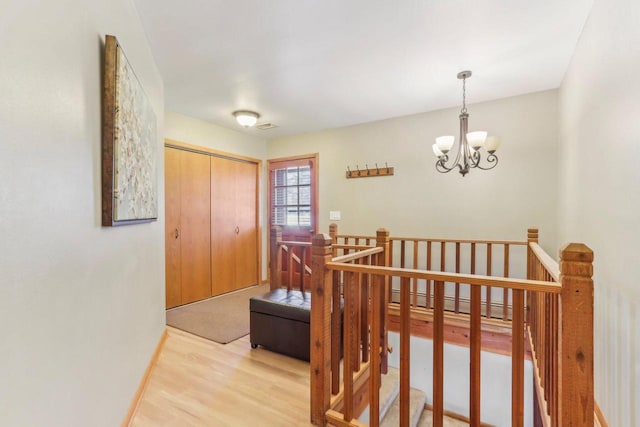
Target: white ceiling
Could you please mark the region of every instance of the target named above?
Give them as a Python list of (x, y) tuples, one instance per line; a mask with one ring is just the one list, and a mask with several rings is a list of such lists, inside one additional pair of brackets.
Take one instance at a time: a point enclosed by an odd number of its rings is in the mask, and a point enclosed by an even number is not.
[[(594, 0), (198, 0), (134, 0), (165, 84), (166, 110), (180, 113), (267, 139), (413, 114), (461, 105), (461, 85), (455, 74), (469, 68), (474, 75), (467, 83), (467, 102), (472, 103), (559, 87)], [(236, 124), (231, 113), (239, 109), (255, 110), (262, 115), (258, 123), (271, 122), (281, 127), (271, 130), (245, 129)]]

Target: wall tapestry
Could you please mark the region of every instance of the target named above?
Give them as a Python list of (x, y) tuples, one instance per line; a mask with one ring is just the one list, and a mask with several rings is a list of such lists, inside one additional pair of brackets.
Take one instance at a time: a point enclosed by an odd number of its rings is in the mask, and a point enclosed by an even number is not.
[(111, 226), (153, 221), (157, 218), (157, 141), (156, 118), (150, 103), (143, 89), (115, 36), (107, 35), (105, 44), (103, 111), (102, 184), (102, 226)]

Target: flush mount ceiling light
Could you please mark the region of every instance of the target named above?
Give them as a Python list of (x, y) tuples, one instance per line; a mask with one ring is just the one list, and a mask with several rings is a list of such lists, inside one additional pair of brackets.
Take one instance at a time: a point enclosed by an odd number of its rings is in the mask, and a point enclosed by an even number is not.
[(255, 125), (257, 121), (260, 116), (258, 113), (252, 111), (244, 110), (238, 110), (240, 111), (235, 111), (231, 114), (236, 118), (236, 120), (239, 124), (245, 127), (250, 127)]
[[(500, 140), (496, 137), (487, 137), (487, 132), (483, 131), (468, 132), (468, 116), (466, 105), (466, 79), (472, 76), (472, 71), (462, 71), (457, 74), (457, 78), (463, 80), (463, 105), (459, 116), (460, 124), (460, 138), (455, 159), (450, 165), (446, 165), (449, 159), (448, 154), (453, 146), (455, 138), (454, 136), (441, 136), (436, 138), (436, 142), (432, 147), (434, 153), (438, 159), (436, 163), (436, 168), (438, 172), (445, 173), (449, 172), (458, 166), (460, 174), (464, 177), (472, 167), (484, 170), (488, 170), (494, 168), (498, 162), (498, 157), (494, 154), (500, 144)], [(482, 158), (480, 150), (483, 147), (488, 153), (485, 166), (481, 165)]]

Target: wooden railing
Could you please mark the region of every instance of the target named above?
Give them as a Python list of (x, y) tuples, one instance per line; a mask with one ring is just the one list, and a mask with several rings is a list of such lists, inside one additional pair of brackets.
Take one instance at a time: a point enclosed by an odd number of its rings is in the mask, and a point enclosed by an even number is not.
[[(389, 258), (393, 267), (434, 271), (479, 274), (490, 276), (513, 277), (514, 267), (520, 267), (520, 271), (515, 271), (524, 279), (527, 241), (429, 238), (396, 237), (390, 236)], [(509, 289), (493, 289), (490, 285), (482, 288), (481, 317), (511, 320), (511, 294)], [(472, 288), (460, 283), (452, 283), (445, 291), (445, 311), (469, 314), (470, 293)], [(412, 279), (410, 287), (410, 303), (413, 309), (417, 307), (432, 309), (434, 292), (433, 281), (424, 279)], [(360, 235), (339, 234), (337, 225), (331, 224), (329, 233), (334, 243), (346, 245), (363, 243), (368, 246), (376, 237)], [(400, 297), (399, 288), (399, 278), (395, 277), (389, 290), (389, 300), (397, 303)], [(521, 263), (514, 266), (514, 258)]]
[(270, 250), (270, 289), (273, 290), (283, 287), (291, 290), (295, 288), (303, 292), (305, 291), (311, 278), (310, 256), (311, 242), (282, 241), (282, 229), (278, 226), (271, 227)]
[(527, 277), (531, 279), (551, 281), (561, 284), (561, 292), (557, 294), (540, 294), (531, 292), (527, 294), (527, 333), (533, 353), (534, 373), (534, 426), (578, 425), (593, 426), (594, 412), (593, 385), (593, 268), (593, 252), (583, 244), (568, 244), (560, 252), (560, 264), (554, 261), (538, 244), (538, 229), (530, 229), (528, 235), (528, 250)]
[[(379, 230), (375, 249), (363, 249), (354, 246), (371, 246), (371, 237), (362, 236), (339, 244), (347, 254), (335, 257), (337, 237), (323, 234), (315, 236), (312, 242), (311, 290), (312, 294), (311, 323), (311, 421), (316, 425), (359, 426), (356, 409), (364, 398), (368, 398), (370, 426), (379, 426), (379, 399), (380, 377), (386, 367), (386, 323), (387, 303), (391, 300), (391, 280), (398, 282), (400, 318), (400, 426), (408, 426), (409, 420), (410, 312), (416, 301), (417, 282), (431, 286), (427, 307), (432, 307), (434, 324), (432, 377), (433, 426), (442, 426), (444, 412), (443, 330), (446, 282), (469, 286), (470, 338), (470, 410), (470, 425), (480, 425), (480, 386), (481, 316), (487, 314), (486, 301), (482, 299), (482, 289), (496, 288), (511, 293), (511, 311), (510, 320), (512, 335), (512, 426), (522, 426), (524, 421), (524, 351), (525, 336), (529, 337), (534, 357), (536, 393), (535, 417), (536, 425), (593, 425), (593, 285), (591, 278), (593, 253), (583, 245), (569, 245), (562, 250), (559, 270), (537, 247), (537, 230), (530, 230), (527, 247), (527, 279), (471, 274), (441, 272), (391, 266), (391, 242), (386, 231)], [(340, 331), (335, 318), (339, 315), (340, 279), (343, 285), (344, 309), (342, 381), (340, 379), (338, 335)], [(507, 248), (520, 242), (457, 241), (489, 247), (501, 243)], [(358, 394), (368, 378), (367, 394)], [(427, 242), (431, 239), (403, 239)], [(554, 281), (553, 273), (561, 272)], [(525, 308), (528, 312), (525, 329)]]

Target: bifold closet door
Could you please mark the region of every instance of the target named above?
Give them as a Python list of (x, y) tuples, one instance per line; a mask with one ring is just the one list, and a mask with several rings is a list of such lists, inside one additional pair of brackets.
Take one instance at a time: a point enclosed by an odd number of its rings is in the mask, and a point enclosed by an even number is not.
[(257, 284), (258, 280), (257, 237), (257, 206), (256, 202), (257, 188), (257, 164), (213, 156), (211, 160), (211, 260), (212, 272), (211, 289), (213, 296)]
[(165, 147), (165, 265), (166, 291), (166, 308), (171, 308), (182, 304), (181, 293), (181, 264), (179, 231), (180, 233), (180, 210), (181, 206), (180, 197), (180, 167), (181, 151)]
[(166, 221), (165, 225), (166, 279), (166, 298), (167, 308), (200, 300), (211, 296), (210, 275), (210, 170), (209, 156), (182, 150), (165, 148), (165, 193)]
[(256, 163), (236, 162), (236, 217), (237, 225), (236, 243), (237, 247), (236, 256), (236, 283), (237, 289), (258, 284), (258, 222), (257, 189), (258, 167)]

